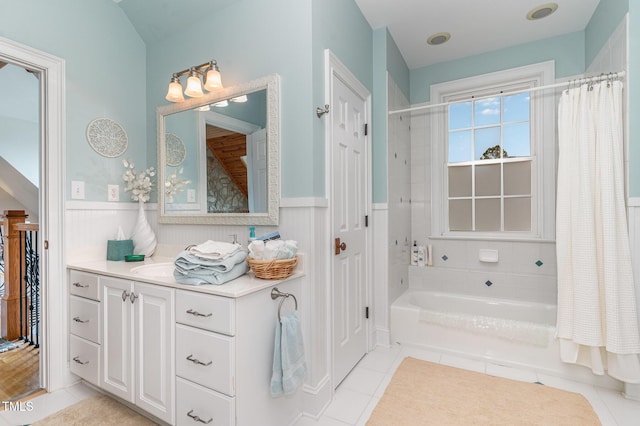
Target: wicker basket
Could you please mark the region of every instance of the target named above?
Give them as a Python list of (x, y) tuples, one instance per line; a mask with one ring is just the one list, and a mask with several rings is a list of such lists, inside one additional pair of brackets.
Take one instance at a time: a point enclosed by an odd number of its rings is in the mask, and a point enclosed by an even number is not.
[(270, 260), (257, 260), (247, 256), (247, 262), (250, 268), (258, 278), (272, 280), (288, 278), (293, 273), (298, 261), (298, 256), (290, 259)]

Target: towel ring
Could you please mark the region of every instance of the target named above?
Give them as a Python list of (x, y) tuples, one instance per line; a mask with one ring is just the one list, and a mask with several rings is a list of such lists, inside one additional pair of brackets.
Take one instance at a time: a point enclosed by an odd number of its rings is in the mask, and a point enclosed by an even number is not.
[(295, 310), (299, 309), (298, 308), (297, 298), (293, 294), (289, 293), (284, 293), (278, 290), (278, 288), (273, 288), (271, 291), (271, 296), (272, 300), (276, 300), (278, 298), (282, 298), (278, 306), (278, 310), (277, 317), (279, 322), (281, 322), (281, 309), (284, 302), (287, 298), (292, 297), (295, 305)]

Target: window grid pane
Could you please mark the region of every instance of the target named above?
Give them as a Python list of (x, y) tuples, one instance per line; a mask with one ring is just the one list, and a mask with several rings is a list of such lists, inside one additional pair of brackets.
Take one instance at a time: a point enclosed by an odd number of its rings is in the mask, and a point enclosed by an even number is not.
[[(524, 93), (519, 95), (499, 96), (450, 105), (449, 110), (449, 231), (499, 232), (504, 231), (531, 231), (531, 190), (530, 93)], [(455, 167), (451, 163), (464, 163), (464, 167)], [(469, 185), (473, 193), (467, 197)], [(470, 179), (470, 186), (464, 179)]]

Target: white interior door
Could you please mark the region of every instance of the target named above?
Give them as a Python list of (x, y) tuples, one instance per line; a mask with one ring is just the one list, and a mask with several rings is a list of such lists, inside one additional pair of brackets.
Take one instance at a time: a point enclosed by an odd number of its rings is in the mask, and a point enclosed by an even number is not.
[(332, 261), (333, 279), (332, 287), (333, 327), (333, 369), (334, 385), (339, 384), (356, 364), (367, 353), (367, 331), (365, 314), (367, 295), (367, 240), (365, 218), (367, 214), (368, 190), (368, 157), (366, 145), (365, 125), (368, 112), (367, 101), (333, 72), (331, 72), (331, 98), (330, 102), (332, 151), (331, 166), (332, 196), (331, 207), (333, 239)]

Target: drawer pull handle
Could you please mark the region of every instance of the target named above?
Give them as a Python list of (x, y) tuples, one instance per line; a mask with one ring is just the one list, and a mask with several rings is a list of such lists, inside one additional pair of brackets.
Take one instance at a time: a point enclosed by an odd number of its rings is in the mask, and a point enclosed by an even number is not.
[(82, 324), (87, 323), (91, 321), (89, 319), (85, 320), (82, 320), (78, 317), (74, 317), (73, 320), (74, 321), (78, 323), (84, 323)]
[(203, 365), (204, 366), (208, 366), (212, 364), (212, 360), (207, 363), (205, 363), (195, 358), (194, 359), (192, 354), (190, 354), (190, 355), (185, 358), (195, 364)]
[(78, 282), (74, 282), (72, 285), (79, 288), (87, 288), (90, 286), (88, 285), (83, 285)]
[(194, 420), (194, 421), (199, 422), (206, 424), (210, 423), (213, 419), (211, 418), (207, 421), (204, 420), (199, 417), (200, 416), (194, 415), (192, 414), (194, 410), (190, 410), (187, 414), (188, 416)]
[(193, 315), (197, 317), (211, 317), (212, 315), (212, 313), (207, 314), (203, 314), (198, 312), (191, 309), (190, 309), (185, 312), (188, 314), (189, 314)]
[(77, 356), (73, 358), (73, 362), (74, 361), (79, 364), (84, 365), (90, 364), (89, 363), (89, 361), (83, 362), (79, 359), (79, 356)]

